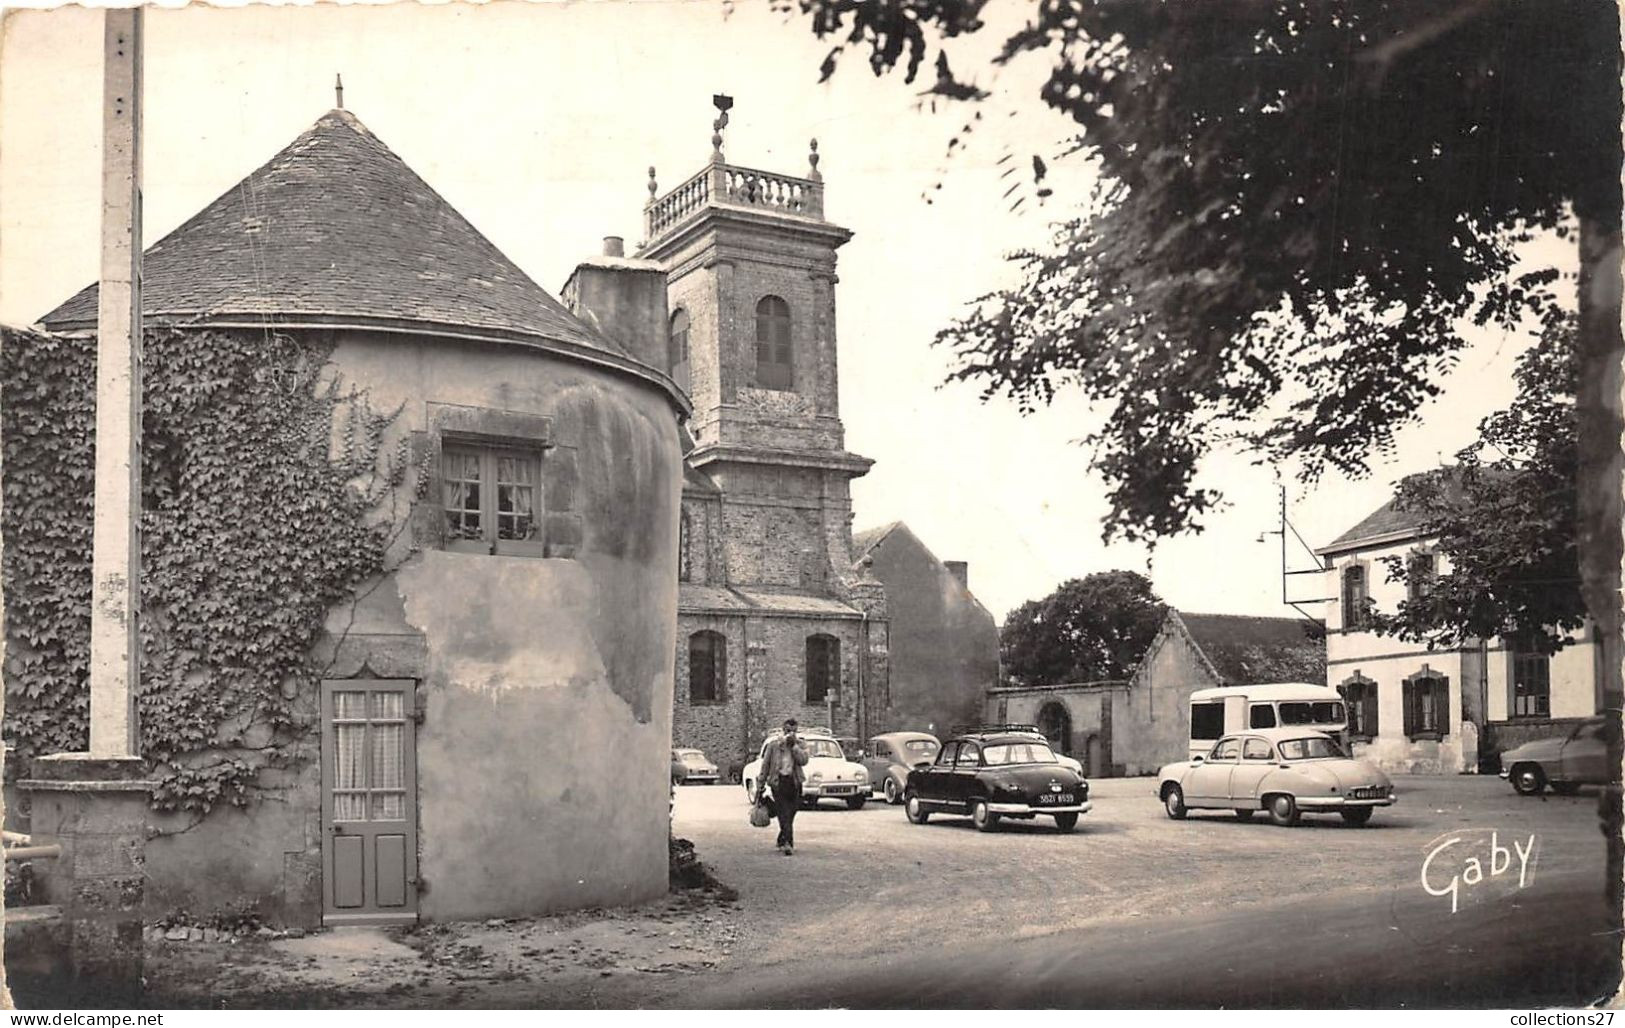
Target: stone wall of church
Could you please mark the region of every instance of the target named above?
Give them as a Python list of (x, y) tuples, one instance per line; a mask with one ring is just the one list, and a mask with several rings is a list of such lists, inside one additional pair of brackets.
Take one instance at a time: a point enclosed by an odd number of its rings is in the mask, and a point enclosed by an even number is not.
[[(746, 665), (745, 618), (716, 615), (682, 614), (679, 618), (674, 691), (675, 700), (672, 727), (672, 746), (702, 749), (725, 776), (744, 763), (744, 753), (759, 740), (748, 742), (745, 733), (745, 691), (743, 687)], [(719, 633), (726, 638), (726, 663), (722, 698), (715, 702), (694, 702), (691, 685), (688, 639), (695, 633), (708, 630)]]

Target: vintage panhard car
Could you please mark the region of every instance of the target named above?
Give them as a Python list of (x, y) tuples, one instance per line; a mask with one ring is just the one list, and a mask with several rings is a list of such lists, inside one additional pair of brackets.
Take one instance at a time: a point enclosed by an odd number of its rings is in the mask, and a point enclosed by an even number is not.
[(979, 831), (993, 831), (1002, 818), (1031, 819), (1039, 815), (1052, 816), (1059, 831), (1072, 832), (1080, 815), (1091, 809), (1087, 784), (1081, 776), (1059, 763), (1047, 742), (1025, 733), (993, 732), (961, 735), (944, 744), (933, 763), (910, 771), (905, 787), (905, 809), (909, 821), (924, 825), (933, 813), (968, 814)]
[(1618, 760), (1610, 761), (1608, 755), (1608, 734), (1614, 714), (1586, 718), (1562, 735), (1534, 740), (1508, 750), (1501, 755), (1502, 774), (1521, 795), (1539, 795), (1548, 784), (1558, 794), (1572, 794), (1583, 784), (1607, 784), (1611, 779), (1610, 768), (1618, 769)]
[(716, 765), (707, 758), (702, 750), (691, 748), (673, 748), (672, 753), (673, 762), (682, 764), (685, 772), (684, 780), (686, 784), (715, 784), (719, 779), (719, 771)]
[(875, 788), (882, 793), (889, 804), (902, 803), (908, 774), (916, 767), (933, 762), (941, 747), (940, 741), (930, 733), (901, 731), (871, 737), (863, 763)]
[[(808, 752), (809, 760), (803, 769), (804, 776), (802, 802), (806, 806), (816, 805), (822, 799), (839, 799), (855, 810), (864, 806), (871, 794), (872, 788), (867, 770), (860, 764), (847, 760), (839, 741), (827, 730), (815, 728), (802, 728), (797, 732)], [(765, 738), (756, 759), (747, 764), (742, 773), (742, 780), (747, 796), (753, 796), (756, 782), (760, 774), (762, 756), (769, 741), (780, 736), (776, 730)]]
[(1207, 756), (1163, 766), (1157, 777), (1157, 794), (1170, 818), (1183, 819), (1191, 809), (1227, 809), (1246, 820), (1262, 808), (1277, 825), (1295, 825), (1302, 813), (1339, 813), (1348, 824), (1364, 825), (1377, 807), (1395, 803), (1394, 786), (1383, 772), (1367, 762), (1347, 757), (1333, 738), (1322, 732), (1300, 728), (1276, 728), (1227, 734), (1216, 742)]

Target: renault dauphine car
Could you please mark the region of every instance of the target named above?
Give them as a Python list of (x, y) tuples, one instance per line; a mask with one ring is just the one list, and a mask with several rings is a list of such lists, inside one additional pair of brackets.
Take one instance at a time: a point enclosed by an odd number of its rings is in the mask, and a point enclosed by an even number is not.
[(1294, 825), (1303, 813), (1337, 813), (1351, 825), (1367, 824), (1375, 808), (1395, 803), (1395, 789), (1386, 775), (1372, 764), (1347, 757), (1334, 739), (1322, 732), (1300, 728), (1276, 728), (1229, 734), (1218, 740), (1206, 756), (1163, 766), (1157, 777), (1157, 794), (1170, 818), (1184, 819), (1190, 809), (1229, 809), (1245, 820), (1263, 809), (1277, 825)]
[(1072, 832), (1080, 815), (1091, 809), (1087, 782), (1080, 775), (1059, 763), (1047, 742), (1024, 733), (994, 732), (961, 735), (944, 744), (933, 762), (910, 771), (905, 788), (905, 813), (911, 822), (924, 825), (933, 813), (969, 815), (978, 831), (993, 831), (1002, 818), (1030, 820), (1040, 815), (1052, 817), (1059, 831)]

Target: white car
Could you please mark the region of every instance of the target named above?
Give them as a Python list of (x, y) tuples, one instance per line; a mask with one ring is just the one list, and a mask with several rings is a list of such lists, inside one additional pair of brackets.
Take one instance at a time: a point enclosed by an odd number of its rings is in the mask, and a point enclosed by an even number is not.
[[(867, 770), (860, 764), (847, 760), (839, 742), (825, 730), (803, 729), (797, 733), (810, 756), (803, 770), (804, 776), (802, 802), (810, 807), (823, 799), (840, 799), (855, 811), (865, 805), (873, 790)], [(780, 733), (775, 732), (765, 739), (756, 759), (746, 765), (741, 775), (747, 797), (753, 796), (760, 774), (763, 754), (769, 741), (779, 737)]]

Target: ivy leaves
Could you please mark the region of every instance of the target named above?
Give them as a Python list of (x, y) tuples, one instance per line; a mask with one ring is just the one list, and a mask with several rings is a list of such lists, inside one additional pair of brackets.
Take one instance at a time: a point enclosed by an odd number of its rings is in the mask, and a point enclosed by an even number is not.
[[(140, 709), (143, 754), (155, 762), (155, 807), (206, 813), (217, 805), (251, 803), (266, 768), (290, 768), (309, 758), (318, 673), (309, 656), (328, 612), (383, 568), (385, 540), (397, 528), (373, 513), (404, 472), (380, 443), (395, 415), (371, 412), (363, 397), (317, 375), (330, 354), (321, 344), (273, 333), (231, 333), (159, 326), (146, 333), (144, 370)], [(19, 759), (84, 747), (86, 739), (94, 416), (94, 340), (7, 331), (0, 352), (0, 439), (4, 460), (4, 585), (7, 615), (6, 734)]]

